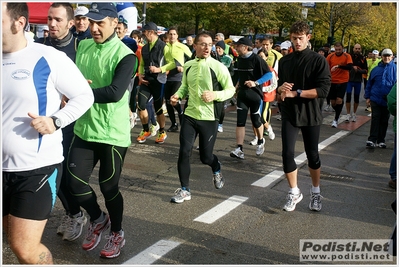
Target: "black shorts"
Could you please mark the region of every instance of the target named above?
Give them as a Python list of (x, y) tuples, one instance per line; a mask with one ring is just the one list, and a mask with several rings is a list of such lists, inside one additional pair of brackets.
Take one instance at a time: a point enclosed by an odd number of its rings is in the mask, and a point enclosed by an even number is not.
[(329, 99), (334, 100), (337, 98), (345, 99), (344, 98), (346, 92), (347, 86), (348, 83), (334, 84), (332, 83), (330, 88), (329, 95), (328, 94)]
[(3, 217), (10, 214), (16, 217), (34, 220), (43, 220), (48, 219), (55, 204), (62, 174), (62, 163), (48, 166), (33, 170), (18, 172), (2, 172), (3, 178)]

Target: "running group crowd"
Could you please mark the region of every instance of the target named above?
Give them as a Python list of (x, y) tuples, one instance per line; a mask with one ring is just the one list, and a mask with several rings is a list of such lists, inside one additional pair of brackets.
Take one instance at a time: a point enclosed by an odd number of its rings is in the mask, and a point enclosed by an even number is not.
[[(289, 188), (283, 210), (292, 212), (303, 197), (297, 183), (297, 166), (294, 159), (296, 138), (301, 131), (307, 157), (311, 182), (309, 210), (320, 211), (322, 207), (320, 184), (321, 163), (318, 150), (320, 129), (323, 119), (322, 112), (331, 108), (336, 112), (331, 127), (337, 127), (345, 101), (346, 114), (342, 117), (346, 123), (355, 122), (362, 85), (368, 109), (372, 114), (370, 134), (366, 143), (367, 148), (386, 148), (385, 140), (390, 114), (395, 115), (394, 126), (396, 134), (396, 63), (391, 49), (373, 50), (365, 57), (359, 44), (355, 44), (352, 54), (345, 52), (342, 43), (327, 44), (316, 52), (310, 46), (310, 28), (306, 22), (298, 21), (290, 27), (290, 40), (274, 44), (272, 37), (257, 38), (254, 43), (246, 37), (233, 40), (226, 39), (222, 33), (201, 32), (180, 42), (177, 27), (169, 27), (164, 36), (158, 36), (158, 26), (150, 21), (140, 29), (129, 33), (126, 19), (119, 15), (113, 3), (91, 3), (90, 8), (80, 6), (74, 9), (70, 3), (54, 2), (48, 10), (48, 26), (42, 38), (32, 37), (29, 28), (29, 12), (27, 4), (2, 2), (3, 60), (2, 76), (3, 182), (3, 224), (10, 247), (21, 263), (40, 264), (53, 264), (52, 252), (41, 242), (43, 231), (58, 196), (66, 212), (56, 232), (65, 240), (74, 241), (82, 235), (84, 226), (89, 224), (81, 247), (88, 251), (95, 249), (104, 234), (107, 240), (99, 255), (105, 258), (117, 258), (126, 242), (123, 226), (123, 197), (119, 189), (119, 180), (127, 150), (131, 143), (131, 131), (139, 118), (142, 129), (136, 141), (143, 144), (151, 137), (155, 137), (155, 143), (161, 144), (166, 141), (168, 132), (179, 132), (180, 149), (177, 164), (180, 187), (172, 194), (171, 203), (182, 203), (191, 199), (190, 183), (190, 155), (197, 137), (200, 161), (210, 167), (215, 188), (220, 190), (225, 183), (218, 157), (212, 152), (218, 132), (223, 132), (223, 121), (226, 107), (231, 101), (237, 108), (236, 149), (230, 152), (231, 157), (244, 160), (244, 143), (246, 120), (250, 118), (254, 138), (249, 144), (256, 147), (256, 155), (261, 156), (265, 149), (265, 136), (274, 141), (275, 135), (271, 123), (272, 105), (277, 105), (281, 128), (283, 168)], [(105, 201), (106, 212), (102, 210), (97, 201), (97, 197), (89, 182), (93, 169), (99, 162), (99, 186)], [(390, 186), (396, 189), (396, 142), (390, 169)], [(166, 129), (166, 111), (171, 125)]]

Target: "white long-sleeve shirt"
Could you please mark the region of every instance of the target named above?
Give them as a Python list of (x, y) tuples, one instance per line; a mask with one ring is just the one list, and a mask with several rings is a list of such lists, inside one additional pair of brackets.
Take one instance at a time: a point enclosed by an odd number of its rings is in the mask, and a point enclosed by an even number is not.
[[(2, 163), (3, 171), (26, 171), (63, 162), (62, 131), (58, 130), (51, 134), (42, 135), (29, 125), (32, 119), (28, 116), (28, 112), (43, 116), (57, 116), (61, 121), (61, 127), (65, 127), (81, 116), (94, 102), (93, 92), (88, 83), (74, 63), (65, 54), (51, 47), (36, 43), (28, 42), (27, 46), (22, 50), (12, 53), (3, 53), (2, 78)], [(66, 106), (60, 109), (62, 95), (67, 96), (69, 100)]]

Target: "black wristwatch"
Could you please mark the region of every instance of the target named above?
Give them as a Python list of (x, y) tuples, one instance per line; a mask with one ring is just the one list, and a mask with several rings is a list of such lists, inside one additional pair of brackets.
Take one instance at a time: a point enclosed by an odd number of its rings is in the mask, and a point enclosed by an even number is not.
[(61, 128), (61, 120), (58, 118), (54, 116), (50, 117), (53, 119), (53, 122), (56, 129), (57, 130)]
[(301, 89), (297, 89), (296, 92), (297, 92), (297, 96), (299, 99), (302, 92), (302, 90)]

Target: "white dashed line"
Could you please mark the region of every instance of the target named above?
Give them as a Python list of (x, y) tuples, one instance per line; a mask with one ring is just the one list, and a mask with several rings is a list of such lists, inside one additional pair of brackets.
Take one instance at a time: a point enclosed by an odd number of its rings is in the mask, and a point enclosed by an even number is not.
[(161, 240), (156, 243), (150, 247), (141, 252), (127, 261), (122, 264), (125, 265), (149, 265), (153, 263), (157, 260), (161, 258), (161, 257), (181, 244), (182, 243), (174, 241), (168, 240)]
[(205, 223), (210, 224), (227, 214), (234, 209), (240, 205), (248, 199), (248, 197), (245, 197), (234, 195), (203, 214), (193, 220), (196, 221)]
[[(252, 186), (256, 186), (264, 188), (268, 186), (277, 180), (284, 177), (284, 173), (285, 172), (276, 170), (264, 176), (260, 179), (251, 184)], [(319, 151), (325, 148), (336, 141), (349, 133), (349, 131), (341, 131), (321, 142), (318, 147)], [(307, 159), (306, 157), (306, 153), (304, 152), (296, 157), (295, 160), (296, 164), (299, 165), (303, 164)]]

